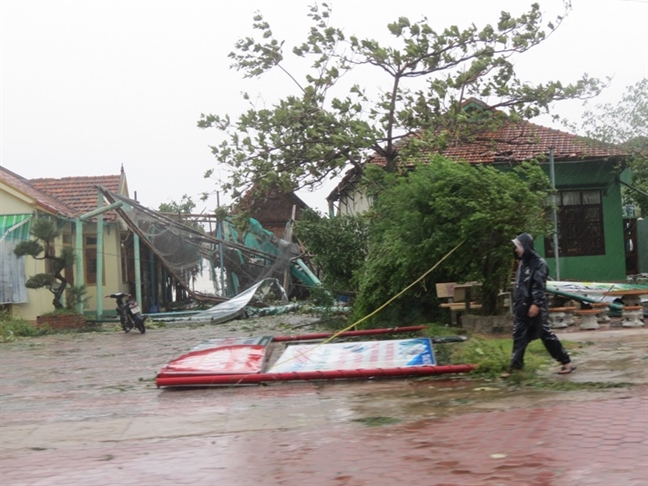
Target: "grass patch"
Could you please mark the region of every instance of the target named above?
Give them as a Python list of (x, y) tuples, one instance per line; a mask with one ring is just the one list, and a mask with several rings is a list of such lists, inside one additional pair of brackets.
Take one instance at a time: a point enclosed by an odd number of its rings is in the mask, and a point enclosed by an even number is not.
[(357, 419), (353, 419), (352, 421), (361, 423), (366, 426), (371, 427), (390, 425), (395, 424), (400, 422), (400, 420), (396, 418), (391, 417), (379, 416), (373, 416), (371, 417), (365, 417)]
[[(480, 337), (472, 337), (463, 343), (458, 343), (448, 344), (445, 346), (451, 346), (449, 354), (449, 364), (472, 364), (477, 365), (477, 369), (470, 374), (485, 376), (492, 376), (500, 374), (508, 368), (510, 361), (512, 346), (512, 341), (509, 339), (503, 339), (495, 338), (491, 339)], [(531, 364), (528, 356), (526, 360), (528, 369)]]
[(459, 332), (459, 329), (440, 324), (434, 323), (424, 324), (427, 328), (421, 332), (426, 336), (431, 337), (439, 337), (461, 335), (466, 334), (463, 332)]
[[(438, 364), (477, 364), (477, 369), (470, 374), (494, 378), (509, 368), (512, 349), (512, 338), (488, 338), (481, 336), (475, 336), (462, 343), (442, 344), (435, 345)], [(543, 344), (540, 340), (534, 340), (527, 348), (525, 356), (525, 369), (514, 374), (511, 381), (525, 381), (531, 379), (540, 368), (548, 363), (551, 359)], [(578, 347), (578, 344), (562, 342), (566, 348)]]
[(10, 316), (8, 311), (0, 311), (0, 342), (10, 342), (21, 337), (30, 337), (42, 335), (50, 332), (48, 328), (35, 326), (25, 319), (21, 318), (15, 318)]
[(634, 386), (632, 383), (624, 382), (579, 382), (556, 380), (534, 379), (524, 383), (525, 387), (545, 390), (558, 391), (602, 390), (611, 389), (628, 388)]
[[(165, 321), (156, 321), (152, 318), (148, 317), (145, 321), (145, 326), (147, 330), (150, 329), (165, 329), (168, 327)], [(119, 327), (121, 330), (121, 325)]]
[[(471, 372), (472, 376), (489, 379), (498, 378), (500, 374), (508, 369), (512, 350), (512, 339), (506, 339), (475, 336), (462, 343), (442, 344), (436, 344), (434, 348), (438, 364), (477, 364), (477, 369)], [(631, 382), (576, 382), (569, 380), (554, 380), (538, 377), (538, 371), (555, 363), (540, 340), (535, 340), (527, 347), (524, 370), (514, 372), (506, 380), (507, 386), (527, 388), (550, 391), (587, 391), (626, 388), (634, 386)], [(572, 356), (578, 354), (578, 350), (594, 343), (579, 343), (563, 340), (562, 343)]]

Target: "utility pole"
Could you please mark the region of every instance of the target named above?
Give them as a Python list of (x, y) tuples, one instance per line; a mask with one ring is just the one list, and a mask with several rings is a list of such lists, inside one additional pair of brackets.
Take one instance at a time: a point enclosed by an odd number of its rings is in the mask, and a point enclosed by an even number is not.
[(556, 280), (560, 281), (560, 268), (559, 255), (558, 232), (558, 225), (556, 201), (556, 189), (555, 176), (554, 157), (553, 146), (550, 149), (550, 171), (551, 183), (553, 191), (552, 198), (552, 212), (554, 229), (553, 240), (554, 254), (555, 262)]

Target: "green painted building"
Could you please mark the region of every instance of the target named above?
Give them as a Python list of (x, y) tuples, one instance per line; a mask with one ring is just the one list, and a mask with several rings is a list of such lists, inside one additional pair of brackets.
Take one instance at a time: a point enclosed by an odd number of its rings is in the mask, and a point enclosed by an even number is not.
[[(554, 169), (557, 209), (558, 261), (554, 251), (554, 235), (536, 235), (536, 247), (548, 261), (552, 279), (608, 282), (627, 281), (627, 276), (648, 272), (648, 222), (622, 206), (622, 183), (628, 183), (631, 175), (626, 163), (631, 155), (621, 147), (585, 139), (572, 134), (524, 121), (507, 120), (490, 126), (464, 139), (457, 138), (437, 152), (453, 160), (465, 161), (471, 164), (490, 164), (505, 170), (526, 161), (538, 161), (550, 178)], [(351, 169), (328, 197), (330, 214), (352, 214), (364, 211), (372, 204), (370, 198), (363, 192), (358, 171)], [(477, 100), (471, 100), (465, 106), (488, 111), (487, 106)], [(387, 163), (384, 158), (376, 154), (366, 162), (383, 166)], [(423, 152), (416, 159), (429, 160), (429, 152)]]
[[(623, 212), (621, 185), (617, 177), (615, 168), (623, 161), (618, 159), (592, 160), (579, 162), (555, 161), (555, 183), (557, 194), (558, 244), (558, 267), (553, 246), (553, 235), (543, 238), (538, 238), (536, 242), (539, 252), (545, 256), (553, 278), (561, 280), (599, 281), (625, 281), (628, 274), (641, 273), (637, 260), (634, 269), (626, 266), (627, 239), (624, 229), (626, 223)], [(630, 246), (634, 249), (640, 247), (638, 235), (635, 235)], [(629, 168), (620, 172), (620, 177), (624, 179), (629, 178)], [(644, 254), (648, 248), (645, 243), (643, 249)]]

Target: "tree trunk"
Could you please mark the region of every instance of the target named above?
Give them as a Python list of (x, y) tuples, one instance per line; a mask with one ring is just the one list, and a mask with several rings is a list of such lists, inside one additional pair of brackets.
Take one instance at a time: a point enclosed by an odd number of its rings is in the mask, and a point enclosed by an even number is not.
[(53, 304), (56, 309), (61, 309), (64, 307), (61, 301), (61, 298), (67, 286), (67, 281), (60, 272), (55, 273), (55, 278), (61, 283), (54, 295)]

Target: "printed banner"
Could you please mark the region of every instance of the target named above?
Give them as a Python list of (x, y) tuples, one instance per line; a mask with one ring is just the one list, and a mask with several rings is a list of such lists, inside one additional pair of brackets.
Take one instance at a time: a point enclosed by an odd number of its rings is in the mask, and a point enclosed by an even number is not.
[(204, 342), (195, 347), (188, 353), (170, 362), (162, 371), (165, 375), (181, 374), (186, 375), (199, 375), (208, 374), (212, 375), (225, 374), (247, 374), (260, 373), (265, 363), (268, 345), (272, 340), (271, 335), (261, 337), (212, 339)]
[(288, 346), (282, 355), (270, 369), (269, 373), (312, 371), (355, 370), (359, 369), (398, 368), (412, 366), (436, 365), (430, 338), (414, 338), (410, 339), (343, 343), (303, 345), (294, 345)]

